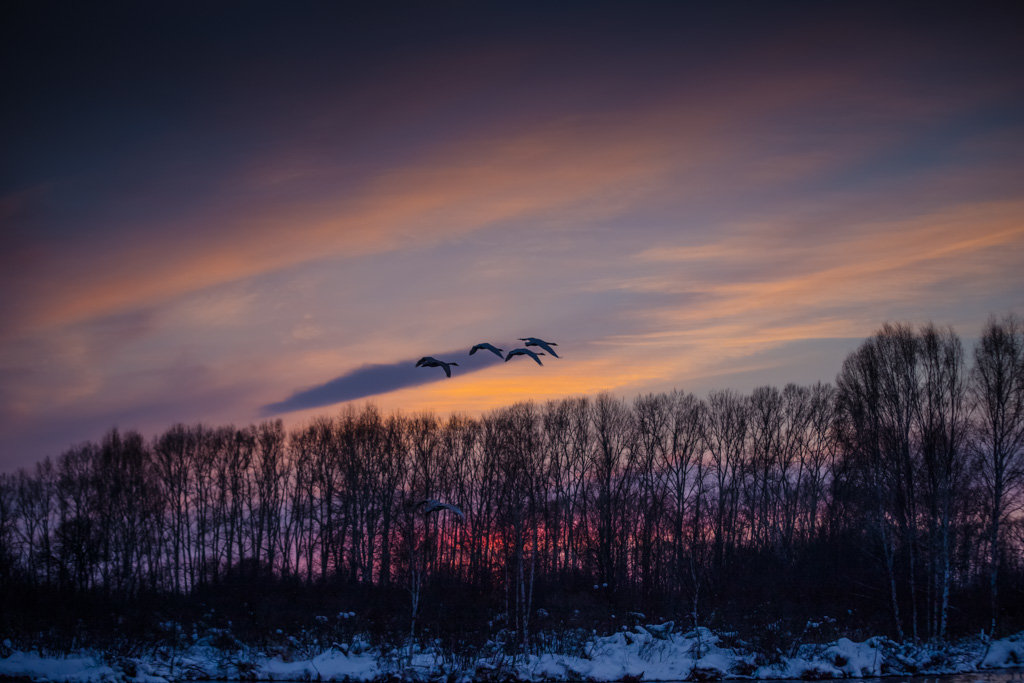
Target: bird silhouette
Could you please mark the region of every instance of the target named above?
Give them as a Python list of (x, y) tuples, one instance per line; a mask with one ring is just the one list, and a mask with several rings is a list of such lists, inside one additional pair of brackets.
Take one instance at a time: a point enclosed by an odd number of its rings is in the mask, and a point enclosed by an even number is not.
[(474, 345), (470, 350), (469, 355), (473, 355), (479, 350), (487, 350), (492, 352), (498, 356), (499, 358), (503, 358), (502, 353), (503, 349), (498, 348), (491, 344), (486, 342)]
[(457, 515), (460, 519), (464, 520), (465, 516), (462, 510), (457, 506), (432, 499), (422, 499), (413, 506), (413, 511), (418, 510), (424, 515), (446, 510), (450, 511)]
[(451, 366), (457, 366), (458, 362), (447, 362), (441, 361), (433, 357), (424, 357), (416, 362), (416, 367), (441, 367), (445, 372), (447, 377), (451, 378)]
[(547, 342), (541, 339), (533, 337), (527, 338), (520, 338), (520, 340), (526, 342), (525, 346), (529, 347), (533, 346), (541, 348), (548, 353), (556, 358), (560, 358), (556, 352), (551, 347), (559, 344), (552, 342)]
[(514, 356), (523, 355), (528, 356), (537, 362), (538, 365), (543, 365), (538, 356), (546, 354), (542, 353), (537, 353), (525, 348), (518, 348), (508, 352), (505, 358), (505, 362), (507, 362)]

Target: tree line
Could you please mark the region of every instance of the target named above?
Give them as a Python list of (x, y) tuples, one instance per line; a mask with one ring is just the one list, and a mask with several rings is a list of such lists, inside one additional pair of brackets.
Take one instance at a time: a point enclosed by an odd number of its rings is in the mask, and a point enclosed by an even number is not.
[[(773, 599), (802, 604), (809, 615), (855, 606), (900, 639), (945, 638), (955, 631), (1019, 627), (1024, 574), (1024, 323), (1013, 315), (989, 320), (971, 353), (951, 328), (887, 324), (846, 358), (834, 384), (762, 386), (747, 395), (724, 389), (702, 398), (679, 391), (620, 399), (607, 394), (509, 406), (478, 417), (384, 414), (372, 406), (347, 409), (288, 431), (279, 419), (241, 428), (176, 425), (154, 438), (112, 429), (99, 443), (86, 442), (32, 468), (0, 476), (0, 581), (5, 589), (94, 595), (124, 601), (151, 594), (188, 595), (238, 576), (270, 577), (315, 588), (329, 583), (413, 593), (415, 611), (421, 586), (443, 583), (472, 589), (527, 645), (538, 617), (569, 594), (586, 596), (586, 604), (644, 608), (700, 626), (763, 611)], [(424, 500), (458, 505), (465, 517), (443, 508), (425, 514)]]

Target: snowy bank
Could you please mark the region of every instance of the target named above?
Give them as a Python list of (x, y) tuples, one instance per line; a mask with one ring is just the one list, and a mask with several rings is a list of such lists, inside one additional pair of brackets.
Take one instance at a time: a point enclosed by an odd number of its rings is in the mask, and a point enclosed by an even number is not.
[(654, 627), (637, 627), (632, 630), (592, 640), (582, 658), (553, 654), (530, 657), (515, 670), (519, 678), (529, 680), (580, 680), (603, 681), (634, 680), (671, 681), (749, 678), (766, 680), (795, 679), (809, 680), (965, 673), (985, 669), (1014, 668), (1024, 663), (1024, 633), (993, 642), (986, 655), (985, 643), (980, 638), (941, 646), (927, 645), (915, 646), (898, 644), (884, 637), (874, 637), (860, 643), (843, 638), (825, 645), (800, 645), (793, 656), (773, 655), (720, 646), (721, 638), (705, 628), (683, 634), (655, 632)]
[(35, 653), (15, 652), (8, 657), (0, 659), (0, 677), (21, 678), (30, 678), (35, 680), (66, 681), (70, 683), (112, 681), (122, 680), (122, 674), (101, 661), (99, 657), (93, 656), (61, 657), (45, 657)]
[(1004, 668), (1024, 666), (1024, 631), (1013, 636), (992, 642), (982, 663), (982, 668)]
[(792, 656), (749, 651), (740, 644), (727, 647), (720, 636), (705, 628), (675, 633), (671, 624), (638, 626), (608, 636), (588, 638), (574, 654), (551, 652), (514, 657), (500, 654), (500, 647), (492, 642), (475, 658), (458, 658), (438, 650), (403, 649), (383, 652), (359, 637), (347, 644), (336, 644), (310, 657), (308, 649), (260, 651), (240, 646), (235, 649), (221, 649), (203, 640), (178, 651), (158, 650), (148, 657), (119, 657), (83, 652), (70, 656), (45, 656), (35, 652), (16, 651), (0, 660), (0, 678), (17, 678), (56, 683), (166, 683), (189, 680), (336, 681), (515, 679), (523, 681), (701, 681), (725, 679), (825, 679), (965, 673), (986, 669), (1014, 668), (1024, 664), (1024, 633), (987, 643), (980, 637), (942, 646), (899, 644), (880, 636), (857, 642), (844, 638), (828, 644), (805, 644), (794, 649)]

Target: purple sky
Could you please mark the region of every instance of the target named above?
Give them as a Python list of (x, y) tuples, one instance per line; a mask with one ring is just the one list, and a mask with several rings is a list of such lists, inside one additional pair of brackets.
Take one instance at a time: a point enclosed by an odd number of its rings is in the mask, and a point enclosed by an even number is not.
[[(116, 426), (154, 432), (178, 421), (245, 422), (281, 415), (292, 425), (351, 400), (371, 400), (388, 409), (479, 412), (506, 403), (607, 390), (626, 395), (675, 387), (690, 390), (832, 380), (845, 355), (886, 320), (937, 321), (973, 338), (989, 313), (1021, 312), (1024, 274), (1024, 54), (1015, 17), (978, 5), (797, 4), (752, 10), (742, 5), (457, 3), (363, 12), (338, 4), (55, 5), (15, 3), (0, 29), (5, 98), (0, 203), (0, 470), (14, 470)], [(564, 358), (502, 363), (465, 355), (472, 344), (488, 340), (506, 348), (524, 335), (557, 340)], [(410, 367), (423, 354), (459, 360), (451, 380), (438, 369)]]

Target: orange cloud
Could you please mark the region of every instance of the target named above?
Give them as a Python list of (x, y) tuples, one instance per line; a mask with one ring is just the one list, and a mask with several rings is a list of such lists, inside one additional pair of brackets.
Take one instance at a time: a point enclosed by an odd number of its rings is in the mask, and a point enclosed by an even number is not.
[(629, 386), (638, 386), (644, 382), (659, 377), (663, 369), (657, 363), (629, 361), (621, 364), (617, 359), (605, 357), (574, 358), (570, 357), (561, 361), (548, 359), (542, 367), (523, 362), (521, 367), (513, 367), (515, 361), (463, 377), (455, 375), (451, 381), (441, 381), (380, 396), (373, 400), (386, 409), (399, 409), (406, 411), (464, 412), (476, 415), (511, 403), (530, 400), (543, 401), (574, 395), (588, 395)]
[[(863, 91), (870, 75), (850, 67), (807, 69), (796, 75), (784, 61), (764, 73), (731, 80), (727, 88), (711, 76), (698, 89), (666, 90), (653, 97), (601, 113), (551, 112), (538, 124), (500, 115), (488, 126), (472, 125), (460, 141), (442, 143), (399, 166), (333, 194), (329, 188), (339, 168), (305, 160), (288, 150), (240, 171), (235, 183), (254, 197), (253, 206), (238, 213), (230, 207), (213, 207), (187, 225), (166, 225), (141, 232), (137, 238), (122, 234), (58, 254), (45, 268), (62, 276), (49, 279), (38, 271), (20, 309), (25, 327), (51, 327), (166, 301), (184, 294), (329, 257), (366, 255), (394, 249), (429, 245), (504, 222), (542, 220), (578, 225), (650, 203), (743, 193), (744, 188), (802, 178), (833, 166), (841, 159), (858, 159), (889, 143), (888, 132), (849, 132), (841, 145), (792, 147), (785, 132), (766, 132), (783, 119), (819, 101), (842, 97), (861, 106), (893, 108), (893, 102), (873, 106)], [(323, 188), (314, 200), (270, 202), (258, 199), (269, 185), (298, 179)], [(918, 97), (917, 107), (955, 109), (959, 103)], [(491, 55), (490, 60), (512, 62), (508, 56)]]
[[(744, 239), (735, 237), (695, 248), (648, 249), (638, 253), (637, 260), (657, 266), (659, 274), (619, 283), (627, 290), (651, 293), (683, 291), (701, 294), (685, 306), (653, 305), (638, 313), (647, 330), (612, 336), (601, 342), (612, 347), (662, 349), (683, 346), (698, 366), (713, 367), (759, 350), (802, 339), (863, 337), (896, 311), (915, 310), (929, 317), (942, 304), (972, 295), (972, 290), (991, 293), (1019, 286), (1024, 268), (1024, 201), (996, 201), (966, 204), (902, 220), (847, 224), (838, 237), (791, 239), (779, 244), (744, 247)], [(716, 264), (722, 267), (749, 265), (758, 276), (736, 280), (713, 276)], [(686, 275), (695, 264), (703, 264), (700, 277)], [(759, 229), (773, 235), (769, 224)], [(675, 263), (683, 267), (675, 273), (670, 270)]]
[(1020, 261), (1024, 248), (1024, 201), (1002, 201), (961, 206), (910, 219), (849, 226), (849, 237), (821, 245), (769, 251), (767, 256), (788, 258), (786, 264), (776, 268), (775, 277), (748, 282), (718, 284), (710, 290), (717, 300), (685, 313), (683, 317), (737, 316), (764, 310), (826, 308), (875, 300), (899, 301), (905, 298), (920, 301), (935, 294), (934, 286), (952, 277), (973, 274), (989, 279), (1001, 277)]
[(620, 140), (597, 145), (588, 139), (563, 139), (556, 131), (470, 146), (379, 177), (352, 196), (326, 206), (270, 208), (264, 215), (227, 219), (227, 224), (211, 226), (209, 232), (167, 230), (155, 240), (93, 253), (86, 259), (66, 257), (63, 278), (40, 282), (28, 322), (32, 326), (60, 325), (137, 306), (156, 303), (189, 292), (334, 255), (358, 256), (401, 247), (423, 246), (511, 219), (523, 219), (547, 211), (566, 209), (583, 215), (599, 206), (606, 208), (619, 187), (629, 187), (659, 172), (647, 144)]

